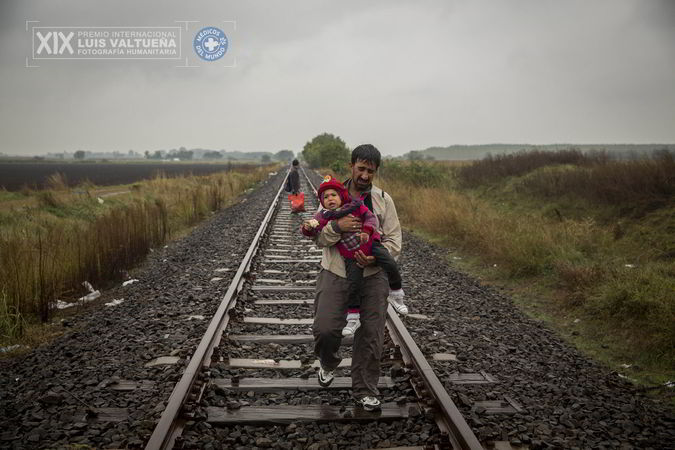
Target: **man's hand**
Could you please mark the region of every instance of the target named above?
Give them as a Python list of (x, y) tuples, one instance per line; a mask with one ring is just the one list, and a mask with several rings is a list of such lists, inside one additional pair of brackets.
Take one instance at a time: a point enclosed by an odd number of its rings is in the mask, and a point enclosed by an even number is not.
[(375, 264), (375, 257), (371, 255), (372, 256), (367, 256), (361, 250), (357, 250), (354, 255), (356, 261), (360, 266), (364, 267)]
[(361, 232), (360, 234), (360, 238), (361, 244), (364, 244), (368, 242), (369, 237), (368, 233), (364, 232)]
[(350, 214), (346, 216), (336, 220), (338, 226), (341, 232), (358, 232), (361, 228), (362, 224), (361, 220)]

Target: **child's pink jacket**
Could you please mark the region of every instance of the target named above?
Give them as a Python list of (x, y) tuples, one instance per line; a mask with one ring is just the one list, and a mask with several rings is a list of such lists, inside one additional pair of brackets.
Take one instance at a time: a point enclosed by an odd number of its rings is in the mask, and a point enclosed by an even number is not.
[[(331, 221), (345, 216), (351, 214), (362, 221), (362, 229), (358, 232), (343, 232), (340, 240), (336, 245), (338, 250), (343, 257), (347, 259), (353, 259), (355, 251), (359, 250), (363, 251), (365, 255), (370, 255), (373, 240), (380, 240), (380, 236), (377, 231), (379, 224), (377, 217), (364, 205), (362, 201), (359, 200), (348, 203), (333, 211), (323, 209), (317, 212), (313, 217), (320, 223), (317, 227), (306, 231), (304, 227), (300, 227), (302, 232), (305, 236), (314, 237)], [(364, 231), (370, 235), (369, 239), (365, 244), (361, 244), (359, 234)]]

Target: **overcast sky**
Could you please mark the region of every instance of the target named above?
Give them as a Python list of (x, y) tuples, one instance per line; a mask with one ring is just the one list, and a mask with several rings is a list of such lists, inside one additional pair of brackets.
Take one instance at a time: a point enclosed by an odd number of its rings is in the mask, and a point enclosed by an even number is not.
[[(306, 141), (325, 131), (338, 135), (351, 147), (367, 142), (375, 144), (384, 154), (397, 155), (414, 149), (455, 144), (513, 143), (675, 143), (675, 1), (638, 0), (402, 1), (249, 1), (188, 2), (184, 1), (60, 1), (0, 0), (0, 153), (37, 154), (84, 149), (93, 151), (170, 149), (178, 146), (247, 151), (301, 150)], [(31, 55), (31, 33), (26, 31), (26, 20), (40, 20), (40, 26), (175, 26), (174, 20), (198, 20), (182, 38), (191, 41), (198, 28), (212, 24), (225, 30), (231, 45), (223, 61), (201, 62), (190, 45), (182, 47), (194, 68), (179, 68), (176, 61), (30, 61), (26, 68), (26, 57)]]

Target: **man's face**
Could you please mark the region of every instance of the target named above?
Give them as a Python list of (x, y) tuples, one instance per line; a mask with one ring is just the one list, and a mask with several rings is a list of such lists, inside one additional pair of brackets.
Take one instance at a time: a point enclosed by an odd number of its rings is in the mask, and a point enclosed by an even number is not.
[(354, 164), (349, 164), (352, 171), (352, 179), (357, 191), (364, 191), (368, 189), (372, 182), (377, 170), (374, 163), (361, 160), (357, 160)]

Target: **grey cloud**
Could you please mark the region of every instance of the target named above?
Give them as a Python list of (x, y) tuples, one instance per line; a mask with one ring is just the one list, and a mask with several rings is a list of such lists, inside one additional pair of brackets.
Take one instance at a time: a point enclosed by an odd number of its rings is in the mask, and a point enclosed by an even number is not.
[[(20, 1), (0, 2), (0, 76), (0, 152), (37, 153), (85, 148), (93, 150), (155, 149), (181, 146), (250, 150), (291, 148), (297, 150), (316, 134), (326, 131), (338, 134), (351, 146), (370, 141), (390, 155), (434, 145), (500, 142), (675, 142), (675, 38), (675, 9), (670, 1), (617, 0), (560, 2), (551, 0), (422, 2), (244, 1), (223, 3), (149, 2)], [(232, 34), (232, 55), (236, 55), (237, 68), (226, 68), (206, 63), (197, 69), (177, 69), (168, 63), (91, 61), (47, 62), (37, 69), (24, 68), (27, 44), (24, 21), (33, 17), (52, 25), (166, 25), (177, 19), (237, 20), (237, 31)]]

